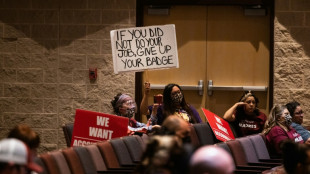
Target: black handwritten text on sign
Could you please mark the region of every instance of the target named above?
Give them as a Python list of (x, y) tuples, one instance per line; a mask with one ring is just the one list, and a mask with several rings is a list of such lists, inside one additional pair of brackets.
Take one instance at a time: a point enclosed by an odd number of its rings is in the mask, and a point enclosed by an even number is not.
[(175, 29), (174, 25), (165, 25), (161, 26), (157, 26), (143, 27), (131, 28), (115, 30), (111, 31), (111, 39), (114, 69), (115, 73), (127, 71), (140, 71), (148, 69), (154, 69), (167, 68), (178, 67), (178, 59)]

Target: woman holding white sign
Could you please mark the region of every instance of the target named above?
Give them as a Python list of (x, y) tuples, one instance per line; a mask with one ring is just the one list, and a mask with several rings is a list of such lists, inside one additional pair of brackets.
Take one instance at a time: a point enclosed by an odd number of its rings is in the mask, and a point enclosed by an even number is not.
[(137, 107), (136, 103), (132, 98), (130, 95), (126, 94), (118, 93), (111, 102), (114, 112), (116, 115), (125, 117), (129, 118), (129, 124), (128, 126), (129, 134), (134, 134), (135, 132), (142, 133), (146, 133), (150, 131), (154, 128), (160, 128), (160, 126), (156, 125), (151, 125), (151, 120), (150, 122), (146, 124), (139, 122), (134, 119), (135, 114), (137, 111)]
[[(195, 108), (187, 103), (184, 96), (181, 88), (179, 85), (172, 83), (165, 86), (163, 93), (163, 99), (162, 103), (157, 101), (157, 102), (150, 106), (148, 106), (147, 100), (148, 94), (150, 90), (150, 83), (146, 82), (148, 83), (145, 83), (145, 94), (142, 100), (140, 107), (141, 113), (146, 115), (153, 120), (153, 124), (156, 124), (161, 125), (165, 119), (167, 117), (171, 115), (176, 115), (182, 118), (186, 121), (190, 123), (201, 123), (202, 121), (199, 115), (199, 114)], [(156, 96), (160, 96), (160, 93), (159, 95)]]
[(232, 123), (239, 137), (240, 136), (245, 136), (254, 134), (261, 133), (264, 127), (267, 117), (265, 114), (259, 111), (258, 106), (259, 101), (257, 97), (250, 91), (248, 91), (244, 93), (244, 94), (239, 101), (240, 102), (235, 103), (231, 108), (226, 111), (223, 117), (226, 120)]

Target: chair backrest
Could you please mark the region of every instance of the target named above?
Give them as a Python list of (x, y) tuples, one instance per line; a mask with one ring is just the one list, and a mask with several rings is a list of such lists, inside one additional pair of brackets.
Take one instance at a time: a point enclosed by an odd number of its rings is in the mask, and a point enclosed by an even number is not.
[(84, 147), (78, 146), (73, 148), (75, 152), (76, 152), (79, 157), (83, 167), (86, 174), (97, 174), (97, 172), (95, 164), (88, 150)]
[(73, 131), (74, 124), (72, 123), (66, 123), (68, 124), (64, 124), (62, 127), (64, 134), (67, 145), (67, 147), (70, 147), (71, 146), (71, 142)]
[[(233, 155), (228, 145), (226, 144), (228, 143), (222, 142), (218, 143), (215, 144), (215, 145), (223, 149), (228, 152), (231, 156), (233, 159)], [(236, 164), (234, 161), (235, 165), (236, 165)]]
[(100, 151), (105, 163), (107, 168), (110, 169), (116, 169), (120, 168), (120, 165), (118, 161), (117, 157), (113, 148), (110, 142), (109, 141), (105, 141), (97, 144), (98, 148)]
[(43, 171), (38, 174), (48, 174), (47, 171), (48, 173), (47, 168), (42, 159), (43, 158), (37, 157), (34, 158), (34, 163), (35, 163), (42, 167)]
[(69, 165), (66, 160), (62, 152), (60, 151), (54, 151), (49, 154), (55, 159), (55, 160), (59, 168), (60, 173), (58, 174), (71, 174), (71, 169), (70, 171)]
[(265, 142), (261, 134), (257, 134), (249, 136), (250, 139), (255, 149), (256, 154), (259, 159), (270, 159), (270, 156)]
[(247, 162), (254, 163), (259, 163), (259, 160), (257, 155), (255, 151), (255, 149), (249, 137), (247, 136), (245, 137), (237, 138), (236, 141), (239, 141), (245, 152), (246, 158), (247, 158)]
[(104, 164), (104, 160), (97, 146), (98, 145), (93, 144), (91, 145), (85, 146), (85, 147), (89, 152), (95, 164), (97, 172), (98, 171), (107, 171), (107, 168), (105, 162)]
[(220, 147), (224, 149), (226, 151), (231, 155), (232, 155), (232, 153), (228, 145), (226, 144), (228, 143), (222, 142), (216, 144), (215, 145)]
[(142, 144), (141, 145), (139, 141), (138, 141), (136, 137), (132, 136), (126, 136), (121, 140), (123, 140), (128, 150), (130, 155), (133, 162), (137, 163), (141, 161), (142, 153), (143, 153)]
[(110, 142), (113, 148), (118, 159), (119, 163), (121, 166), (132, 165), (134, 164), (132, 159), (131, 158), (130, 154), (124, 142), (121, 138), (116, 138), (118, 139), (111, 139)]
[(190, 132), (191, 144), (195, 147), (199, 147), (200, 145), (198, 136), (194, 127), (195, 126), (190, 126)]
[(200, 146), (207, 145), (212, 145), (219, 142), (216, 138), (209, 124), (210, 123), (198, 123), (193, 125), (197, 134), (199, 141)]
[(228, 122), (231, 130), (235, 138), (238, 138), (239, 137), (238, 133), (236, 129), (237, 129), (232, 122)]
[(135, 137), (138, 141), (140, 144), (142, 148), (142, 150), (143, 152), (146, 148), (146, 144), (142, 138), (142, 137), (137, 135), (133, 135), (133, 137)]
[(73, 149), (74, 148), (69, 148), (62, 150), (62, 154), (63, 153), (66, 160), (69, 165), (69, 167), (71, 171), (71, 173), (76, 174), (85, 174), (83, 167), (78, 155), (77, 154)]
[(40, 157), (45, 164), (46, 167), (49, 174), (59, 174), (60, 172), (57, 164), (55, 159), (48, 153), (46, 153), (41, 155), (40, 156)]
[(244, 149), (242, 147), (239, 141), (233, 140), (226, 142), (230, 149), (232, 153), (232, 155), (236, 165), (241, 165), (243, 166), (248, 165), (247, 162), (247, 161)]

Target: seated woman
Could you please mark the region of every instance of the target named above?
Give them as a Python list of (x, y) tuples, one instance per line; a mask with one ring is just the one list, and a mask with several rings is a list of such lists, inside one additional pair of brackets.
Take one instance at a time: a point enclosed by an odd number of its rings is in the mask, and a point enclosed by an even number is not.
[(232, 124), (236, 130), (238, 136), (245, 136), (253, 134), (261, 133), (264, 127), (267, 118), (265, 114), (259, 111), (258, 106), (259, 101), (257, 97), (250, 91), (248, 91), (244, 93), (244, 94), (241, 98), (238, 103), (234, 104), (231, 108), (226, 111), (223, 117), (223, 118), (228, 121), (233, 123)]
[(147, 99), (149, 91), (150, 84), (148, 82), (145, 86), (145, 91), (146, 91), (142, 101), (140, 107), (142, 114), (145, 114), (153, 120), (153, 125), (156, 124), (161, 125), (167, 116), (172, 115), (176, 115), (183, 118), (185, 120), (190, 123), (201, 123), (202, 121), (199, 115), (199, 114), (195, 108), (187, 103), (183, 94), (180, 86), (172, 83), (165, 86), (163, 93), (163, 104), (155, 104), (151, 106), (148, 106)]
[(281, 143), (285, 140), (290, 139), (297, 143), (302, 143), (304, 142), (301, 136), (297, 133), (295, 129), (290, 126), (292, 122), (292, 118), (289, 113), (285, 105), (276, 105), (271, 109), (268, 120), (266, 121), (264, 131), (263, 129), (263, 134), (265, 134), (266, 138), (266, 143), (269, 149), (270, 154), (274, 155), (278, 155), (282, 154), (281, 148)]
[(155, 125), (154, 126), (150, 124), (151, 121), (147, 124), (142, 123), (135, 120), (134, 117), (137, 110), (136, 102), (134, 101), (130, 95), (126, 94), (118, 93), (111, 102), (114, 112), (116, 115), (125, 117), (129, 118), (128, 133), (129, 134), (134, 134), (139, 132), (142, 133), (146, 133), (154, 128), (158, 128), (161, 126)]
[(302, 136), (303, 140), (306, 144), (310, 144), (310, 132), (300, 124), (304, 123), (303, 122), (303, 118), (304, 116), (303, 111), (299, 103), (297, 102), (289, 102), (291, 103), (287, 103), (286, 106), (292, 117), (292, 122), (291, 126)]

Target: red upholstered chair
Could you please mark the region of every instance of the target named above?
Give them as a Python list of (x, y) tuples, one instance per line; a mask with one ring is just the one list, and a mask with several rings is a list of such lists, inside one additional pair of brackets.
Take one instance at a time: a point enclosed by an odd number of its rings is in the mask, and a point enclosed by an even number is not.
[(40, 157), (45, 164), (46, 167), (49, 174), (59, 174), (60, 172), (57, 164), (55, 160), (50, 154), (46, 153), (44, 155), (43, 153)]
[(69, 165), (66, 160), (62, 152), (60, 151), (54, 151), (49, 154), (55, 159), (55, 160), (59, 168), (60, 174), (70, 174), (72, 173), (69, 167)]
[(262, 171), (266, 170), (271, 169), (271, 167), (267, 167), (259, 164), (258, 163), (254, 165), (249, 163), (248, 163), (246, 155), (244, 150), (242, 146), (239, 141), (235, 140), (231, 140), (226, 142), (230, 149), (232, 153), (233, 158), (235, 162), (237, 169), (247, 169), (251, 168), (253, 170), (258, 170)]
[(84, 168), (85, 173), (90, 174), (97, 174), (97, 172), (95, 164), (92, 157), (91, 156), (89, 152), (85, 147), (79, 146), (80, 147), (75, 147), (73, 148), (74, 150), (77, 154), (80, 159), (80, 160), (82, 164), (83, 170)]
[(76, 174), (85, 174), (85, 172), (82, 166), (82, 164), (80, 160), (78, 155), (77, 154), (73, 149), (74, 148), (68, 148), (66, 149), (65, 149), (61, 152), (63, 153), (66, 160), (69, 165), (69, 167), (71, 171), (71, 173)]
[(98, 148), (100, 151), (105, 163), (107, 168), (110, 169), (119, 169), (120, 167), (120, 165), (118, 161), (117, 157), (113, 148), (110, 142), (109, 141), (105, 141), (97, 144)]
[(48, 174), (47, 171), (48, 173), (47, 168), (42, 159), (43, 158), (37, 157), (35, 157), (33, 161), (35, 162), (33, 163), (35, 163), (42, 167), (43, 171), (40, 173), (38, 174)]
[(107, 168), (103, 158), (99, 150), (97, 145), (94, 144), (92, 145), (85, 146), (85, 147), (89, 152), (93, 160), (97, 171), (107, 171)]

